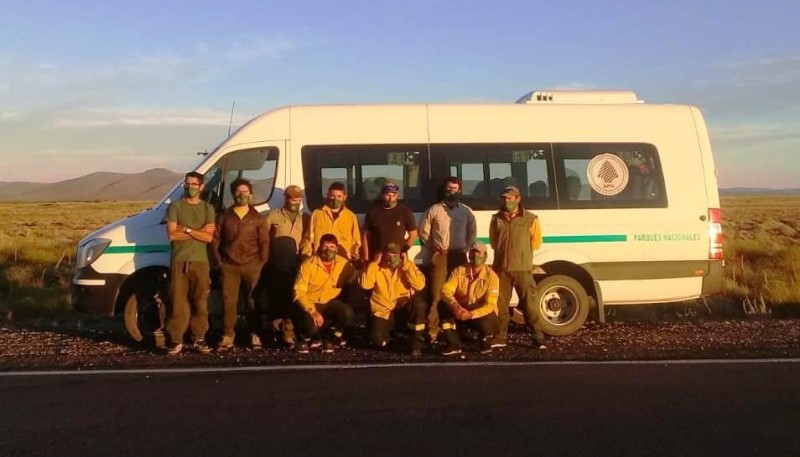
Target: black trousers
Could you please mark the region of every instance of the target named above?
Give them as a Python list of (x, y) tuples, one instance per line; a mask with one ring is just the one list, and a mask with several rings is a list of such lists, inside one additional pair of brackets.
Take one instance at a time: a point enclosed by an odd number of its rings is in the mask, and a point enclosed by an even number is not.
[(317, 311), (323, 316), (324, 320), (322, 327), (317, 327), (314, 323), (312, 317), (297, 303), (295, 303), (295, 315), (293, 319), (296, 333), (300, 338), (307, 340), (318, 335), (327, 340), (331, 339), (335, 336), (341, 336), (342, 332), (350, 325), (353, 319), (353, 310), (351, 306), (345, 302), (338, 299), (335, 299), (323, 304), (316, 304)]
[(373, 343), (378, 346), (383, 346), (390, 341), (390, 334), (397, 324), (405, 324), (404, 326), (410, 330), (411, 336), (411, 345), (421, 345), (424, 340), (422, 334), (425, 328), (425, 318), (427, 305), (421, 293), (417, 293), (399, 305), (393, 310), (388, 319), (383, 319), (372, 314), (369, 327), (370, 338)]

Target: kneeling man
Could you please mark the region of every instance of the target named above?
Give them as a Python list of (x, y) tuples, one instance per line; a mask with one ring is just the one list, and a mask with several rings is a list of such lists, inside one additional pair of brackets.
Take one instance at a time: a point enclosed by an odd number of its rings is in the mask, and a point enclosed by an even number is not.
[(487, 248), (483, 242), (475, 242), (468, 253), (469, 264), (455, 268), (441, 290), (442, 303), (438, 306), (442, 322), (442, 326), (447, 344), (442, 355), (453, 355), (461, 353), (461, 343), (456, 325), (464, 325), (476, 328), (480, 334), (483, 342), (481, 353), (490, 353), (495, 342), (494, 336), (498, 329), (498, 320), (497, 309), (499, 293), (499, 279), (496, 273), (485, 264), (487, 256)]
[(425, 277), (413, 261), (407, 258), (397, 243), (389, 242), (367, 267), (359, 278), (359, 284), (363, 289), (372, 291), (370, 302), (371, 313), (370, 328), (370, 337), (374, 345), (381, 348), (387, 346), (390, 339), (390, 333), (396, 322), (404, 324), (411, 330), (410, 345), (411, 356), (420, 356), (423, 342), (423, 332), (425, 325), (426, 304), (422, 292), (425, 286)]
[(353, 309), (345, 302), (339, 299), (343, 286), (355, 279), (355, 272), (350, 262), (345, 258), (336, 254), (339, 248), (337, 238), (332, 234), (326, 234), (321, 237), (317, 252), (301, 264), (294, 286), (294, 297), (297, 307), (294, 325), (298, 335), (297, 352), (308, 353), (311, 346), (317, 347), (317, 341), (312, 344), (311, 339), (320, 335), (323, 352), (333, 352), (336, 346), (343, 347), (346, 343), (343, 337), (343, 331), (351, 323), (353, 316)]

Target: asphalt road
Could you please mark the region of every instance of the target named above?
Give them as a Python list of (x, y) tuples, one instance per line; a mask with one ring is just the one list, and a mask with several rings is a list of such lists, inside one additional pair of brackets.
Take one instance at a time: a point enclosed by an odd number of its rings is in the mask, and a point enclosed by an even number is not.
[(766, 362), (551, 364), (454, 366), (409, 366), (266, 370), (262, 371), (103, 374), (54, 376), (0, 376), (0, 453), (5, 457), (51, 455), (121, 457), (125, 456), (334, 455), (481, 455), (485, 456), (640, 455), (770, 455), (800, 456), (800, 363), (796, 360)]

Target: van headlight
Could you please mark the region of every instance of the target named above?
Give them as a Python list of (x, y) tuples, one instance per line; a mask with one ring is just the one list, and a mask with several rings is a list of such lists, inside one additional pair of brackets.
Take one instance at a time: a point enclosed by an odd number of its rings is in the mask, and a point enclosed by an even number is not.
[(87, 242), (79, 247), (76, 258), (76, 269), (80, 269), (91, 265), (106, 249), (111, 243), (111, 239), (97, 238)]

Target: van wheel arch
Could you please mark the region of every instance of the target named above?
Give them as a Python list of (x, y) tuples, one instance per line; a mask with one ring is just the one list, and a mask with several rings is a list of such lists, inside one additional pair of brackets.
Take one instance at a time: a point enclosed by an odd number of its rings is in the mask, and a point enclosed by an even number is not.
[(155, 266), (146, 268), (136, 272), (127, 278), (122, 286), (117, 303), (117, 312), (122, 312), (125, 328), (128, 334), (135, 342), (151, 342), (157, 346), (163, 346), (164, 342), (163, 332), (166, 310), (166, 299), (169, 285), (167, 268)]

